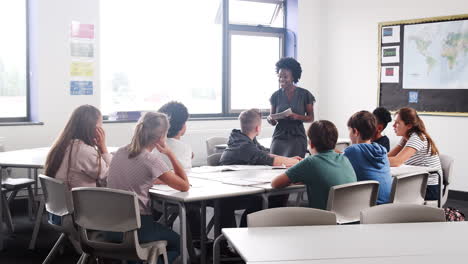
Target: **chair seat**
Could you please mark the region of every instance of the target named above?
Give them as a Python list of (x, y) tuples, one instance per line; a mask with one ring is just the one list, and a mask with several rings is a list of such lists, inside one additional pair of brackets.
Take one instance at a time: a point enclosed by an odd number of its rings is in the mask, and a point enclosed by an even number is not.
[(32, 179), (26, 178), (8, 178), (2, 182), (2, 186), (6, 189), (8, 190), (19, 189), (27, 187), (35, 183), (36, 182)]
[(424, 204), (424, 205), (432, 207), (438, 207), (438, 201), (436, 200), (426, 200)]

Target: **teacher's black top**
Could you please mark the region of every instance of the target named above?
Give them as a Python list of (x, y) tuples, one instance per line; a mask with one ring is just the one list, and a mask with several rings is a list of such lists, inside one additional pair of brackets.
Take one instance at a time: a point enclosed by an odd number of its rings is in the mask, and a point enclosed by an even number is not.
[[(307, 150), (307, 139), (303, 125), (303, 121), (288, 118), (277, 120), (278, 124), (276, 126), (273, 134), (271, 147), (270, 150), (272, 154), (289, 157), (297, 156), (304, 157)], [(292, 100), (290, 102), (283, 87), (273, 94), (270, 99), (270, 103), (275, 109), (277, 113), (284, 111), (289, 108), (295, 113), (301, 115), (306, 115), (307, 113), (306, 105), (315, 103), (315, 97), (307, 90), (296, 86)]]

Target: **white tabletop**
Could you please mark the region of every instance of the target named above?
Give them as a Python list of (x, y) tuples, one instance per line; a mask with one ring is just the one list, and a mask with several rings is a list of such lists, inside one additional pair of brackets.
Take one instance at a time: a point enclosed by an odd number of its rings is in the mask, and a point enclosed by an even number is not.
[(35, 168), (43, 168), (45, 164), (46, 158), (50, 148), (48, 147), (44, 147), (42, 148), (38, 148), (19, 150), (12, 151), (0, 152), (0, 166), (7, 167)]
[(435, 168), (427, 167), (420, 166), (402, 165), (398, 167), (391, 167), (391, 172), (392, 176), (408, 175), (409, 174), (425, 172), (433, 173), (439, 171)]
[(445, 222), (441, 223), (412, 223), (396, 224), (362, 225), (315, 226), (293, 227), (283, 227), (223, 229), (223, 233), (246, 262), (269, 261), (314, 260), (344, 258), (375, 258), (396, 256), (429, 255), (438, 254), (442, 255), (459, 254), (466, 251), (466, 246), (468, 242), (468, 236), (460, 234), (468, 234), (468, 222)]
[(464, 263), (466, 260), (466, 256), (462, 254), (446, 255), (436, 255), (438, 252), (434, 252), (435, 255), (422, 255), (400, 256), (377, 257), (375, 258), (347, 258), (345, 259), (341, 258), (327, 259), (305, 260), (283, 261), (248, 262), (247, 264), (418, 264), (422, 263), (427, 264), (456, 263)]
[(154, 196), (164, 198), (169, 200), (173, 200), (183, 202), (190, 202), (207, 200), (230, 197), (263, 193), (265, 191), (263, 189), (259, 188), (244, 186), (240, 186), (228, 184), (224, 184), (217, 181), (213, 181), (190, 177), (189, 180), (192, 186), (187, 192), (182, 192), (175, 190), (169, 188), (165, 190), (156, 186), (150, 190), (150, 194)]

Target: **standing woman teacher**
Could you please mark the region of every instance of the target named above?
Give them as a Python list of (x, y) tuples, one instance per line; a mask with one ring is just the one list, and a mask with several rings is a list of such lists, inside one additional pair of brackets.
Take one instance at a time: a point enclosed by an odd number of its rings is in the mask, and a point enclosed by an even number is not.
[(292, 58), (287, 57), (279, 60), (276, 64), (276, 73), (278, 74), (280, 89), (273, 93), (270, 99), (271, 107), (271, 114), (279, 113), (291, 108), (292, 112), (287, 118), (283, 119), (275, 120), (268, 116), (267, 121), (272, 125), (276, 125), (273, 135), (270, 151), (272, 154), (289, 157), (299, 156), (304, 157), (307, 150), (307, 139), (304, 127), (303, 122), (311, 122), (314, 120), (313, 105), (315, 102), (315, 98), (308, 90), (295, 86), (301, 77), (302, 69), (299, 62)]

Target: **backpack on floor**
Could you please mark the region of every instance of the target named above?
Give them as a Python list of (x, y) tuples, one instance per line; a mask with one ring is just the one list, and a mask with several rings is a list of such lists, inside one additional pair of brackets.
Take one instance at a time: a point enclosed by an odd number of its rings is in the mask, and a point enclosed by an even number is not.
[(465, 221), (465, 215), (457, 209), (450, 207), (448, 207), (444, 209), (445, 213), (446, 221), (451, 221), (449, 222), (456, 221)]

